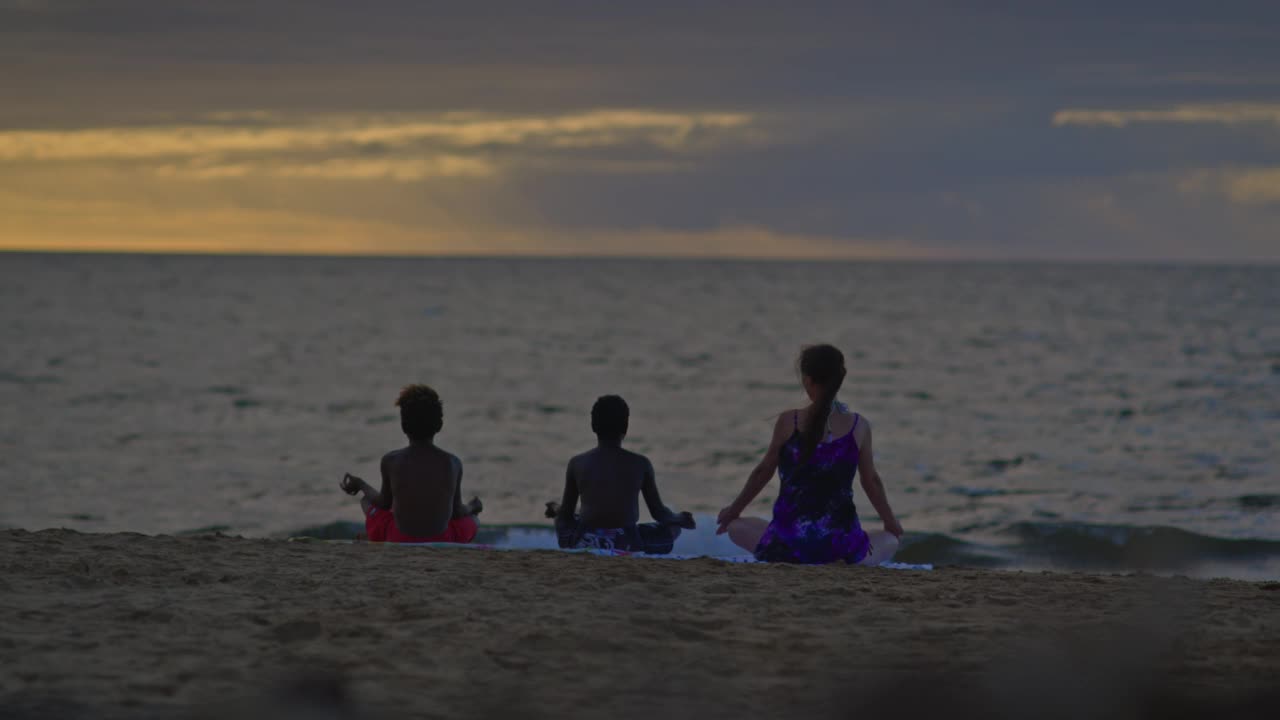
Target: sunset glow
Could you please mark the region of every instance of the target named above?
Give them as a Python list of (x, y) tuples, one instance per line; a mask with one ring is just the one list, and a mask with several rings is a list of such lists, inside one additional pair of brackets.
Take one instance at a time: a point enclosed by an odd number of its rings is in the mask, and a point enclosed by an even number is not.
[[(0, 1), (0, 249), (170, 252), (1025, 259), (1276, 260), (1280, 251), (1280, 66), (1264, 24), (1226, 12), (1177, 10), (1155, 27), (1144, 10), (1117, 11), (1106, 23), (1076, 22), (1088, 9), (977, 11), (934, 2), (929, 13), (833, 3), (821, 17), (762, 6), (698, 15), (658, 6), (587, 17), (575, 6), (548, 3), (535, 12), (515, 3), (496, 13), (390, 3), (381, 11), (332, 4), (196, 4), (133, 0), (111, 7), (57, 0)], [(1082, 58), (1079, 47), (1091, 47), (1107, 60)]]

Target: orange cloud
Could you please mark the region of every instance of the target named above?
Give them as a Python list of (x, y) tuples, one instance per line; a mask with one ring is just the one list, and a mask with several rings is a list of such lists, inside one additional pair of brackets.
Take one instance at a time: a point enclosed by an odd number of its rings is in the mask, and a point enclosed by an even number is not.
[(307, 162), (287, 161), (281, 162), (245, 160), (228, 162), (207, 160), (154, 166), (154, 172), (163, 177), (205, 179), (242, 178), (252, 176), (313, 179), (417, 181), (432, 178), (488, 177), (497, 171), (493, 163), (481, 158), (452, 155), (439, 155), (427, 157), (392, 158), (332, 158)]
[[(275, 179), (415, 182), (435, 178), (490, 178), (515, 168), (619, 174), (685, 170), (699, 157), (726, 144), (754, 144), (766, 141), (751, 115), (736, 113), (687, 113), (638, 110), (599, 110), (548, 116), (501, 116), (473, 113), (448, 113), (433, 115), (327, 115), (300, 117), (261, 112), (211, 114), (204, 124), (0, 132), (0, 182), (7, 167), (20, 172), (44, 168), (76, 173), (90, 167), (130, 170), (178, 180), (216, 180)], [(608, 149), (648, 146), (647, 155), (610, 156)]]
[(1248, 103), (1206, 103), (1182, 105), (1160, 109), (1119, 110), (1111, 109), (1064, 109), (1055, 113), (1051, 123), (1056, 127), (1073, 126), (1121, 128), (1138, 124), (1210, 124), (1231, 125), (1264, 124), (1280, 125), (1280, 104)]
[(1177, 187), (1181, 192), (1189, 194), (1214, 194), (1224, 196), (1234, 203), (1240, 205), (1261, 205), (1280, 204), (1280, 168), (1231, 168), (1227, 169), (1201, 170), (1187, 174), (1178, 180)]
[[(738, 113), (686, 113), (634, 110), (601, 110), (556, 116), (508, 117), (469, 113), (449, 113), (428, 118), (373, 115), (359, 116), (339, 115), (279, 121), (273, 124), (223, 125), (218, 124), (42, 130), (0, 131), (0, 161), (101, 160), (137, 160), (155, 158), (216, 156), (236, 153), (345, 152), (371, 147), (398, 148), (419, 143), (439, 148), (459, 149), (536, 144), (552, 147), (598, 147), (640, 142), (674, 151), (692, 148), (720, 133), (748, 128), (752, 116)], [(223, 123), (277, 117), (270, 114), (259, 116), (223, 113), (210, 117)]]

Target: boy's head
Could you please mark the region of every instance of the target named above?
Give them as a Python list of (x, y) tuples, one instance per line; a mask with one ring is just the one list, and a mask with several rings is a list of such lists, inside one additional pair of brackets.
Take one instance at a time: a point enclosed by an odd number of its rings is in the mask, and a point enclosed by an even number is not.
[(598, 398), (592, 408), (591, 415), (591, 428), (602, 442), (619, 443), (627, 433), (629, 418), (629, 406), (619, 395), (607, 395)]
[(443, 407), (437, 392), (429, 386), (418, 384), (403, 387), (395, 404), (400, 408), (402, 430), (412, 440), (430, 440), (441, 430), (443, 423)]

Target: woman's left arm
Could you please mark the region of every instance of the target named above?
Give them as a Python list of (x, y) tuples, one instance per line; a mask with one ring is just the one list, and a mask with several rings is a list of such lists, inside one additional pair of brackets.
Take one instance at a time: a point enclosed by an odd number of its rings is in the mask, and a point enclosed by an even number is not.
[(717, 535), (727, 532), (729, 524), (740, 516), (772, 479), (777, 470), (779, 453), (791, 434), (788, 430), (787, 413), (782, 413), (777, 419), (770, 444), (764, 456), (750, 474), (742, 490), (734, 501), (727, 507), (721, 510), (717, 518)]
[(882, 520), (885, 531), (890, 533), (897, 537), (902, 537), (903, 529), (889, 504), (883, 482), (875, 466), (872, 448), (872, 439), (870, 423), (863, 417), (863, 423), (866, 428), (865, 440), (860, 448), (859, 471), (862, 486), (869, 500)]

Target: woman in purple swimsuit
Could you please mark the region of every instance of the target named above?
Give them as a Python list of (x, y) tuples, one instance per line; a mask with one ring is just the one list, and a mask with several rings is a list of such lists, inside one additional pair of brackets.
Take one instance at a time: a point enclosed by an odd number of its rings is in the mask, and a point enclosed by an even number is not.
[[(768, 451), (753, 471), (735, 501), (719, 513), (717, 534), (729, 533), (732, 540), (762, 561), (816, 564), (838, 562), (876, 566), (892, 558), (903, 531), (888, 502), (883, 484), (873, 462), (871, 423), (834, 399), (846, 374), (842, 352), (829, 344), (806, 347), (798, 361), (803, 386), (812, 403), (804, 409), (783, 412), (777, 419)], [(741, 513), (759, 494), (777, 471), (781, 476), (781, 488), (773, 508), (773, 520), (740, 517)], [(884, 532), (862, 530), (853, 501), (852, 480), (860, 470), (863, 489), (883, 522)]]

